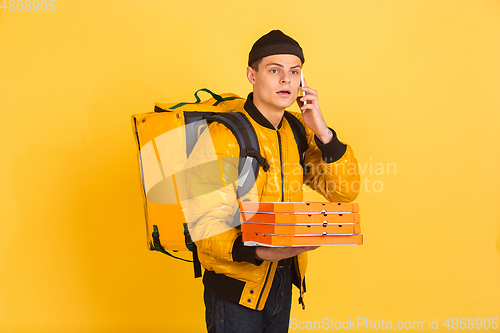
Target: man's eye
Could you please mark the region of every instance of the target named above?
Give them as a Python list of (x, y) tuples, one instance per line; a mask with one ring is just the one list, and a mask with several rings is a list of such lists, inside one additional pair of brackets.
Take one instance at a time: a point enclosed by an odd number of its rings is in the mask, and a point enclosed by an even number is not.
[(277, 73), (278, 72), (277, 69), (273, 69), (269, 71), (272, 73)]
[(293, 75), (298, 74), (299, 74), (299, 72), (294, 70), (293, 72), (292, 70), (292, 74), (295, 74)]

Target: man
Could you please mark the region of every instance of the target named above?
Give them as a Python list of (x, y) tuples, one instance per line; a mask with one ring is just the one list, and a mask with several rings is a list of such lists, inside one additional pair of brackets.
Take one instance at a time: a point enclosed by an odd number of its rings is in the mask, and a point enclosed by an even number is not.
[[(247, 77), (253, 88), (243, 108), (235, 110), (244, 114), (250, 121), (258, 137), (261, 154), (270, 165), (267, 171), (260, 169), (252, 192), (237, 200), (235, 186), (231, 181), (238, 169), (239, 146), (233, 133), (223, 125), (215, 122), (202, 134), (190, 157), (189, 193), (192, 199), (188, 213), (190, 220), (195, 222), (190, 232), (197, 246), (200, 261), (205, 269), (203, 280), (205, 287), (206, 324), (208, 332), (288, 332), (292, 283), (300, 289), (299, 302), (303, 303), (305, 288), (304, 276), (307, 263), (307, 252), (317, 247), (252, 247), (243, 245), (240, 227), (234, 224), (233, 217), (238, 213), (238, 200), (262, 201), (269, 202), (302, 201), (302, 184), (306, 184), (332, 202), (348, 202), (356, 199), (359, 189), (359, 176), (357, 172), (357, 162), (350, 147), (340, 142), (331, 128), (327, 127), (321, 112), (316, 91), (307, 86), (301, 87), (306, 95), (298, 98), (299, 87), (304, 56), (300, 44), (277, 29), (258, 39), (249, 54)], [(303, 114), (294, 114), (305, 126), (309, 147), (305, 155), (306, 174), (303, 171), (296, 142), (289, 123), (284, 115), (286, 109), (297, 100)], [(203, 165), (214, 159), (219, 159), (220, 169), (208, 176), (203, 170)]]

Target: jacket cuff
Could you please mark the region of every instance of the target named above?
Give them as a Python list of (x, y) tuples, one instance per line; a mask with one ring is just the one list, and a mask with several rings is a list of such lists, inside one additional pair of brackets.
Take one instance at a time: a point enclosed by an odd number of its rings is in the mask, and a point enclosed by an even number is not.
[(235, 240), (233, 244), (232, 253), (233, 261), (238, 262), (243, 262), (241, 261), (249, 262), (255, 265), (259, 265), (264, 261), (256, 259), (256, 246), (243, 246), (242, 235), (240, 234)]
[(336, 133), (333, 129), (329, 128), (333, 132), (333, 136), (332, 140), (328, 143), (324, 144), (320, 141), (316, 135), (314, 135), (314, 139), (318, 147), (322, 153), (322, 158), (325, 163), (331, 163), (336, 161), (340, 159), (345, 153), (347, 149), (347, 145), (340, 142), (337, 137)]

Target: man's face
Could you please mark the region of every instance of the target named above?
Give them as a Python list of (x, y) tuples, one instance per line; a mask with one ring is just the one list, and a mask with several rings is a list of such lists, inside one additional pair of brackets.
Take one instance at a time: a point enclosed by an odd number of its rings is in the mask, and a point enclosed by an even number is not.
[(301, 61), (297, 56), (288, 54), (281, 54), (264, 57), (259, 65), (259, 70), (255, 71), (249, 66), (247, 70), (247, 75), (250, 82), (254, 87), (254, 103), (260, 111), (282, 111), (292, 105), (296, 100), (300, 83)]

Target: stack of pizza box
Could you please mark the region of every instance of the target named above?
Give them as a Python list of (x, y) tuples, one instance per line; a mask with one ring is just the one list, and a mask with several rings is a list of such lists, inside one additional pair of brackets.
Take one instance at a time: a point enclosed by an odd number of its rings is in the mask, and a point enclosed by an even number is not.
[(275, 247), (292, 246), (344, 245), (361, 245), (363, 240), (360, 228), (360, 222), (359, 207), (357, 203), (281, 202), (274, 203), (264, 202), (241, 202), (240, 205), (242, 237), (245, 245), (250, 246), (258, 245)]

